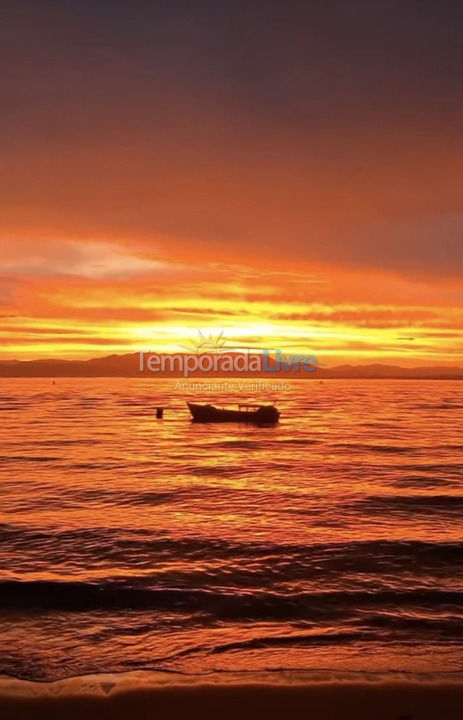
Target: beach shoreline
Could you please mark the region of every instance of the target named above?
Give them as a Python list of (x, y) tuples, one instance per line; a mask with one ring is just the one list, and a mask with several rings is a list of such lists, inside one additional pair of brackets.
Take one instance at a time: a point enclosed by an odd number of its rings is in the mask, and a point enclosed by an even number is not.
[(416, 675), (405, 673), (375, 674), (361, 673), (318, 672), (220, 673), (192, 676), (157, 672), (142, 671), (116, 674), (89, 675), (51, 682), (33, 682), (4, 676), (0, 678), (0, 717), (5, 720), (21, 717), (27, 720), (85, 718), (89, 720), (115, 720), (141, 716), (154, 718), (200, 716), (205, 719), (220, 716), (222, 720), (234, 718), (272, 718), (283, 717), (328, 718), (342, 720), (460, 720), (463, 703), (463, 674), (430, 674)]

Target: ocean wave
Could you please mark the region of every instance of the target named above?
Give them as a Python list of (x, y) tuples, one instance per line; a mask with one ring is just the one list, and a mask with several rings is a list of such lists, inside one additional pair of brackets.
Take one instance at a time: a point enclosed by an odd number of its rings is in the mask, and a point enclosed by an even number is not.
[[(126, 565), (130, 566), (132, 561), (138, 564), (143, 557), (151, 564), (157, 559), (190, 561), (233, 564), (237, 562), (256, 567), (261, 563), (270, 574), (277, 572), (279, 568), (290, 577), (292, 573), (300, 571), (309, 575), (319, 575), (328, 572), (365, 572), (400, 571), (413, 565), (424, 572), (435, 569), (444, 572), (446, 568), (458, 572), (463, 566), (463, 541), (448, 542), (375, 540), (304, 544), (299, 543), (235, 542), (218, 538), (182, 537), (174, 538), (161, 532), (139, 528), (80, 528), (65, 530), (51, 530), (43, 528), (3, 523), (0, 527), (0, 540), (3, 553), (17, 548), (23, 554), (29, 552), (50, 555), (50, 559), (56, 562), (56, 555), (61, 554), (65, 557), (80, 557), (84, 563), (89, 561), (96, 550), (100, 561), (123, 558)], [(169, 493), (154, 493), (154, 500), (170, 500)]]
[(244, 593), (233, 592), (229, 593), (205, 590), (173, 588), (151, 588), (132, 586), (125, 583), (99, 583), (43, 581), (0, 581), (0, 607), (4, 610), (30, 609), (80, 611), (107, 609), (131, 609), (168, 610), (172, 612), (203, 613), (222, 619), (279, 619), (313, 619), (326, 617), (341, 616), (350, 608), (382, 608), (390, 606), (409, 607), (446, 607), (463, 608), (463, 592), (438, 590), (421, 587), (407, 590), (353, 591), (285, 594), (264, 592)]
[(463, 496), (437, 495), (375, 495), (373, 496), (368, 496), (357, 501), (353, 505), (359, 510), (363, 512), (397, 512), (437, 514), (443, 513), (461, 515), (463, 512)]
[(394, 469), (403, 473), (404, 469), (408, 472), (415, 472), (424, 473), (428, 472), (444, 474), (449, 479), (457, 478), (459, 479), (463, 479), (463, 464), (459, 463), (455, 463), (416, 463), (408, 465), (404, 468), (404, 465), (399, 465), (389, 466), (390, 469)]
[(354, 451), (360, 451), (378, 453), (407, 454), (420, 449), (416, 447), (409, 447), (393, 445), (369, 444), (350, 442), (352, 443), (338, 443), (332, 446), (333, 448), (340, 449), (344, 449)]
[(54, 462), (60, 460), (61, 458), (54, 456), (38, 455), (23, 455), (19, 456), (11, 455), (4, 456), (0, 456), (0, 464), (15, 463), (25, 463), (30, 462), (43, 463)]
[(427, 488), (451, 486), (455, 485), (454, 481), (440, 477), (431, 477), (424, 475), (406, 475), (406, 476), (398, 478), (394, 481), (394, 486), (401, 488)]

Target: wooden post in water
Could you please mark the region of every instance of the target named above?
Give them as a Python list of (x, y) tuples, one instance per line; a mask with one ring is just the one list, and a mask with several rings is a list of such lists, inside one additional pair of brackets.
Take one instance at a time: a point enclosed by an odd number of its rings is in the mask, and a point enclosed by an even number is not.
[(164, 409), (165, 408), (159, 407), (157, 408), (156, 409), (156, 418), (158, 419), (162, 419), (163, 417), (163, 413)]

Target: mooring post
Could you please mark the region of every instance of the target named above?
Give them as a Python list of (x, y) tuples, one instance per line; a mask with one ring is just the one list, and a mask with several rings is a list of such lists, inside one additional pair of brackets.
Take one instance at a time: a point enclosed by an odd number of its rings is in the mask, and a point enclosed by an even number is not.
[(156, 417), (157, 419), (161, 419), (163, 418), (163, 414), (164, 408), (160, 407), (159, 406), (156, 410)]

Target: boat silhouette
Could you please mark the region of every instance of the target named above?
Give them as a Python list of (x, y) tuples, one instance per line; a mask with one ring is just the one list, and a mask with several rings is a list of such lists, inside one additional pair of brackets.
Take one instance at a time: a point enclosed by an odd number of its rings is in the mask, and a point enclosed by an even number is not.
[(279, 419), (280, 415), (279, 411), (272, 405), (238, 404), (238, 410), (222, 408), (218, 408), (210, 404), (197, 404), (186, 402), (191, 413), (193, 422), (213, 423), (211, 422), (241, 422), (252, 423), (260, 425), (268, 425), (277, 423)]

